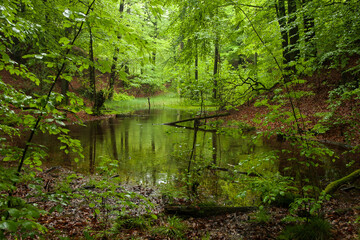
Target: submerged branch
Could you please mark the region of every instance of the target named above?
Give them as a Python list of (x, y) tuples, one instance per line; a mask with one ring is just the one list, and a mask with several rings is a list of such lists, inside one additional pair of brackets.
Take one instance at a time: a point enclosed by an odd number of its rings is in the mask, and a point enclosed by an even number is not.
[(229, 113), (222, 113), (224, 114), (210, 115), (211, 116), (198, 117), (182, 120), (166, 123), (160, 124), (163, 125), (175, 125), (179, 123), (191, 121), (206, 119), (220, 117), (227, 116), (231, 114)]

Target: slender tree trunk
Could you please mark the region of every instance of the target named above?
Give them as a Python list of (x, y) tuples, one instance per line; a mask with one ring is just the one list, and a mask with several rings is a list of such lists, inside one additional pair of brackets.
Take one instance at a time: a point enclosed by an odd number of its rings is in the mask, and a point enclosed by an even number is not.
[(195, 76), (195, 81), (198, 81), (199, 77), (198, 76), (198, 54), (196, 49), (195, 62), (195, 74), (194, 72)]
[(283, 63), (286, 64), (289, 62), (288, 49), (289, 39), (288, 34), (286, 30), (287, 21), (286, 19), (286, 15), (285, 0), (278, 0), (278, 2), (276, 6), (276, 12), (279, 25), (280, 29), (281, 37), (281, 45), (283, 49)]
[[(158, 26), (157, 19), (156, 17), (154, 23), (153, 21), (154, 31), (154, 44), (156, 47), (156, 40), (158, 37)], [(153, 70), (155, 70), (156, 61), (156, 57), (157, 53), (156, 49), (154, 46), (154, 51), (152, 53), (152, 58)]]
[(316, 57), (317, 53), (317, 50), (314, 42), (315, 34), (315, 22), (313, 17), (311, 13), (309, 13), (306, 6), (312, 0), (303, 0), (302, 6), (305, 10), (304, 11), (303, 17), (304, 25), (304, 33), (305, 37), (304, 37), (306, 48), (307, 49), (305, 53), (305, 59), (308, 60), (312, 57)]
[(115, 80), (117, 76), (116, 67), (118, 59), (119, 49), (120, 48), (116, 47), (115, 50), (113, 57), (113, 60), (111, 68), (109, 83), (109, 99), (112, 99), (113, 97), (114, 92)]
[(288, 24), (290, 28), (289, 31), (289, 53), (290, 61), (296, 61), (300, 55), (300, 51), (298, 47), (299, 37), (299, 30), (297, 21), (296, 10), (297, 12), (296, 0), (288, 0), (288, 13), (289, 17)]
[[(69, 82), (66, 80), (62, 78), (61, 80), (60, 78), (61, 92), (61, 93), (64, 97), (62, 102), (64, 103), (62, 104), (68, 105), (69, 103), (69, 96), (68, 98), (67, 93), (69, 89)], [(65, 28), (64, 33), (65, 37), (69, 39), (73, 34), (75, 28), (73, 27), (67, 27), (69, 28)], [(47, 22), (48, 20), (48, 13), (45, 13), (45, 18)], [(44, 2), (46, 2), (45, 0)]]
[[(122, 64), (122, 69), (123, 67), (124, 71), (127, 75), (130, 75), (130, 69), (128, 64), (130, 63), (127, 61), (126, 61)], [(126, 11), (130, 16), (131, 10), (131, 1), (129, 0), (127, 2), (127, 4), (128, 2)], [(124, 4), (125, 4), (125, 0), (122, 0)], [(124, 12), (124, 9), (122, 9), (122, 12)]]
[[(118, 46), (116, 46), (114, 52), (113, 59), (112, 63), (110, 76), (109, 83), (109, 99), (112, 99), (113, 97), (115, 82), (115, 80), (117, 76), (117, 72), (116, 68), (118, 60), (119, 51), (120, 51)], [(119, 9), (120, 14), (122, 14), (124, 10), (124, 8), (125, 0), (121, 0), (120, 4)], [(117, 36), (119, 42), (121, 39), (121, 35), (120, 35)], [(119, 16), (122, 17), (122, 16), (123, 15)]]
[(217, 99), (217, 94), (219, 71), (220, 54), (219, 51), (219, 39), (217, 35), (215, 42), (215, 48), (214, 53), (215, 51), (214, 58), (214, 68), (213, 75), (214, 79), (213, 94), (213, 99)]
[(283, 55), (283, 63), (286, 64), (290, 61), (288, 53), (288, 33), (286, 29), (287, 25), (286, 12), (285, 4), (285, 0), (278, 0), (278, 2), (276, 6), (276, 10), (278, 22), (279, 24), (282, 41)]
[(92, 30), (90, 24), (89, 25), (89, 56), (91, 63), (91, 65), (89, 69), (89, 74), (90, 88), (92, 92), (93, 107), (93, 111), (96, 115), (97, 114), (99, 109), (98, 108), (96, 92), (96, 86), (95, 67), (94, 55), (93, 46), (93, 39)]

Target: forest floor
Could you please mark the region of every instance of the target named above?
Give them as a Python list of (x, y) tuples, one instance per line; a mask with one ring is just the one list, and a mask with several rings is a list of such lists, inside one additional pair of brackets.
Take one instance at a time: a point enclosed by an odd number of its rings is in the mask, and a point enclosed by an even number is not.
[[(119, 185), (117, 191), (122, 192), (130, 191), (145, 197), (155, 205), (151, 212), (159, 217), (151, 220), (151, 225), (145, 226), (136, 222), (128, 224), (122, 228), (118, 228), (113, 231), (103, 231), (109, 229), (110, 223), (115, 221), (116, 217), (107, 211), (104, 202), (109, 206), (117, 206), (110, 196), (101, 199), (104, 205), (90, 206), (89, 202), (91, 195), (81, 193), (85, 189), (99, 193), (106, 190), (92, 188), (88, 176), (77, 175), (69, 184), (66, 195), (79, 194), (79, 196), (71, 198), (66, 204), (62, 201), (62, 210), (47, 214), (43, 214), (38, 221), (49, 229), (46, 235), (48, 239), (149, 239), (177, 239), (176, 236), (182, 236), (178, 239), (234, 239), (253, 240), (276, 239), (287, 224), (282, 219), (289, 214), (288, 209), (279, 207), (266, 207), (267, 216), (265, 220), (257, 217), (256, 211), (244, 213), (233, 213), (201, 218), (193, 217), (182, 218), (182, 224), (186, 227), (182, 227), (180, 233), (176, 232), (178, 226), (170, 223), (170, 216), (164, 212), (165, 200), (156, 189), (140, 186)], [(360, 227), (356, 220), (360, 214), (360, 191), (355, 189), (351, 191), (340, 190), (331, 200), (326, 202), (323, 207), (324, 217), (331, 225), (331, 239), (338, 240), (358, 240)], [(63, 183), (72, 172), (63, 168), (51, 168), (37, 174), (43, 181), (43, 188), (46, 193), (59, 193), (59, 186), (64, 187)], [(44, 201), (43, 196), (27, 199), (42, 209), (49, 211), (58, 203), (51, 201)], [(31, 195), (31, 189), (24, 185), (19, 187), (15, 195), (25, 197)], [(136, 209), (127, 208), (130, 215), (135, 216), (146, 213), (143, 209)], [(177, 203), (183, 203), (185, 199), (176, 199)], [(133, 198), (133, 202), (138, 204), (139, 198)], [(169, 230), (160, 232), (155, 230), (160, 228)], [(84, 238), (86, 233), (95, 238)], [(96, 215), (95, 209), (101, 210)], [(129, 202), (124, 205), (129, 207)], [(120, 210), (124, 206), (118, 206)]]

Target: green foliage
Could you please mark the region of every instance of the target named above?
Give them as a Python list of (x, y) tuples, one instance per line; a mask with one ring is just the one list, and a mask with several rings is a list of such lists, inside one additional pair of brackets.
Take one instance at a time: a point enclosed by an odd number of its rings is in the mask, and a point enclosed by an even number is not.
[[(289, 141), (300, 157), (289, 159), (297, 175), (292, 178), (283, 177), (276, 171), (277, 157), (259, 155), (240, 162), (231, 178), (237, 183), (223, 184), (223, 191), (232, 192), (232, 198), (247, 196), (255, 202), (259, 200), (264, 204), (291, 202), (292, 211), (304, 210), (313, 215), (317, 214), (327, 197), (322, 195), (319, 181), (307, 175), (305, 169), (309, 172), (324, 164), (325, 158), (336, 159), (335, 152), (311, 140), (315, 135), (327, 132), (335, 125), (342, 129), (347, 141), (355, 141), (360, 119), (358, 102), (360, 94), (358, 81), (359, 65), (357, 61), (348, 69), (349, 57), (359, 55), (360, 17), (358, 1), (341, 1), (329, 4), (325, 1), (310, 1), (298, 6), (295, 13), (285, 12), (283, 17), (289, 24), (282, 26), (278, 10), (279, 1), (256, 1), (229, 2), (224, 0), (202, 1), (168, 0), (165, 4), (161, 1), (135, 1), (125, 5), (125, 11), (119, 12), (119, 2), (102, 0), (96, 1), (18, 1), (4, 0), (0, 5), (0, 71), (11, 74), (11, 79), (0, 79), (0, 137), (0, 153), (2, 161), (19, 163), (18, 175), (22, 174), (22, 162), (26, 167), (39, 170), (46, 155), (46, 149), (32, 142), (33, 134), (26, 138), (29, 132), (56, 135), (62, 144), (58, 147), (67, 154), (74, 153), (78, 155), (77, 161), (83, 157), (80, 141), (71, 138), (65, 124), (67, 112), (76, 113), (90, 108), (84, 108), (84, 101), (78, 94), (91, 98), (95, 92), (108, 96), (105, 73), (111, 73), (127, 87), (133, 87), (150, 97), (159, 91), (163, 91), (165, 84), (169, 85), (192, 104), (200, 106), (201, 110), (215, 104), (223, 109), (230, 109), (251, 101), (277, 84), (282, 83), (278, 89), (273, 89), (273, 99), (259, 99), (256, 105), (268, 107), (269, 113), (257, 121), (269, 127), (275, 123), (282, 126), (269, 134), (279, 134)], [(342, 70), (344, 79), (329, 95), (329, 111), (316, 114), (324, 119), (309, 130), (307, 119), (298, 107), (298, 101), (314, 93), (292, 90), (300, 83), (305, 83), (295, 75), (309, 75), (322, 68), (336, 68)], [(19, 238), (30, 237), (25, 231), (41, 233), (45, 230), (35, 223), (36, 215), (33, 208), (24, 201), (9, 208), (9, 204), (20, 200), (10, 195), (23, 180), (16, 175), (1, 170), (0, 178), (2, 217), (0, 228), (4, 236), (10, 232)], [(117, 179), (106, 178), (92, 181), (96, 190), (85, 190), (81, 193), (97, 216), (107, 219), (113, 213), (118, 214), (119, 210), (114, 207), (114, 202), (124, 207), (124, 212), (135, 206), (130, 199), (141, 198), (127, 191), (119, 191)], [(163, 192), (170, 197), (180, 197), (182, 190), (196, 190), (199, 181), (203, 176), (197, 173), (210, 166), (211, 158), (200, 154), (194, 157), (191, 168), (196, 170), (180, 177), (178, 184), (167, 186)], [(66, 198), (65, 193), (73, 194), (71, 184), (77, 175), (70, 175), (57, 186), (56, 193), (47, 197), (64, 204)], [(114, 175), (119, 163), (104, 156), (100, 161), (98, 171), (103, 176)], [(299, 41), (293, 45), (284, 46), (282, 33), (292, 30), (296, 24)], [(88, 73), (90, 67), (95, 67), (97, 80), (95, 89), (89, 89)], [(91, 61), (87, 52), (91, 27), (96, 61)], [(56, 89), (73, 83), (74, 78), (83, 87), (82, 92), (74, 90), (72, 84), (69, 91)], [(289, 50), (300, 50), (298, 58), (285, 63), (284, 58)], [(352, 111), (347, 118), (336, 115), (345, 104), (350, 104)], [(133, 98), (124, 94), (114, 94), (114, 100), (124, 104)], [(242, 123), (234, 123), (232, 127), (240, 128), (239, 134), (252, 128)], [(23, 135), (28, 141), (17, 144), (26, 148), (15, 147), (12, 141)], [(188, 159), (188, 151), (178, 151), (174, 159)], [(136, 99), (138, 105), (146, 106), (146, 99)], [(147, 210), (151, 207), (145, 199), (140, 199)], [(94, 113), (99, 115), (101, 106), (95, 106)], [(316, 32), (314, 26), (306, 25), (307, 20), (316, 24)], [(164, 100), (153, 105), (164, 107)], [(115, 102), (106, 104), (116, 110)], [(172, 235), (169, 226), (164, 235)], [(177, 97), (171, 104), (180, 105)], [(182, 189), (170, 190), (180, 184)], [(216, 72), (215, 65), (218, 59), (220, 63)], [(220, 49), (219, 57), (214, 53)], [(217, 129), (221, 122), (213, 125)]]
[(174, 201), (175, 203), (175, 199), (186, 199), (188, 198), (187, 191), (187, 186), (183, 184), (176, 182), (169, 181), (168, 183), (160, 185), (160, 191), (163, 199), (170, 204), (172, 204)]
[(20, 182), (21, 180), (14, 170), (5, 169), (1, 168), (0, 181), (0, 215), (1, 219), (0, 224), (0, 238), (4, 239), (10, 236), (20, 238), (25, 237), (34, 238), (40, 236), (48, 230), (36, 221), (40, 216), (40, 214), (45, 214), (46, 212), (38, 209), (33, 205), (28, 203), (23, 199), (12, 194), (16, 189), (16, 184)]
[(116, 174), (117, 172), (118, 166), (119, 168), (118, 160), (114, 159), (109, 158), (111, 157), (105, 156), (100, 156), (99, 159), (99, 163), (97, 169), (98, 173), (103, 176), (112, 176)]
[(264, 209), (266, 208), (261, 207), (254, 215), (254, 219), (252, 221), (259, 223), (268, 223), (270, 221), (271, 217), (269, 213)]
[(73, 189), (72, 189), (71, 185), (74, 180), (78, 178), (79, 177), (75, 174), (71, 174), (67, 176), (61, 181), (56, 185), (56, 191), (59, 193), (66, 193), (71, 194)]
[(134, 96), (131, 96), (125, 93), (114, 93), (113, 100), (114, 101), (128, 101), (134, 99)]
[(287, 239), (300, 240), (323, 240), (330, 239), (331, 235), (331, 226), (329, 222), (321, 218), (317, 217), (315, 218), (311, 218), (310, 221), (297, 225), (291, 226), (287, 226), (285, 229), (278, 238), (278, 239), (289, 240)]
[(184, 236), (186, 231), (188, 227), (185, 223), (183, 223), (181, 219), (175, 216), (171, 216), (173, 217), (168, 217), (166, 221), (163, 226), (152, 228), (152, 233), (157, 236), (170, 238), (173, 239), (184, 239)]
[(126, 230), (149, 230), (152, 224), (152, 220), (154, 219), (144, 216), (138, 216), (134, 217), (128, 216), (119, 216), (114, 224), (113, 228), (115, 232), (120, 232), (125, 229)]

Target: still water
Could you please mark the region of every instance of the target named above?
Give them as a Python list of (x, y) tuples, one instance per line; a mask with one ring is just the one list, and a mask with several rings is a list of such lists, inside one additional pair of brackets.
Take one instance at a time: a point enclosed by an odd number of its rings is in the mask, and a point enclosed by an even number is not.
[[(86, 126), (68, 126), (73, 137), (80, 140), (83, 146), (85, 158), (76, 163), (59, 149), (60, 145), (56, 139), (49, 139), (43, 136), (41, 142), (49, 148), (50, 155), (48, 164), (52, 166), (61, 165), (83, 173), (96, 173), (99, 163), (105, 159), (117, 159), (119, 167), (116, 172), (127, 182), (155, 185), (165, 182), (188, 169), (190, 155), (193, 146), (194, 130), (182, 128), (161, 124), (193, 117), (185, 111), (170, 109), (164, 110), (138, 110), (127, 116), (122, 116), (99, 121), (88, 122)], [(254, 141), (250, 135), (246, 137), (236, 134), (219, 134), (212, 132), (198, 131), (197, 135), (195, 156), (204, 162), (208, 160), (209, 164), (215, 164), (219, 167), (226, 168), (230, 165), (237, 165), (241, 159), (246, 159), (250, 155), (269, 151), (272, 148), (260, 140)]]
[[(135, 111), (128, 115), (99, 121), (89, 122), (84, 126), (68, 126), (73, 137), (80, 140), (84, 149), (85, 158), (77, 163), (72, 159), (74, 156), (64, 154), (60, 149), (60, 144), (55, 138), (42, 136), (40, 141), (48, 147), (49, 157), (48, 166), (62, 166), (86, 174), (93, 174), (100, 173), (99, 167), (107, 160), (113, 159), (118, 165), (112, 175), (119, 175), (124, 183), (156, 186), (162, 183), (174, 182), (178, 177), (183, 175), (190, 169), (195, 177), (199, 179), (199, 185), (205, 196), (218, 196), (217, 192), (222, 191), (226, 188), (231, 192), (231, 186), (223, 181), (224, 177), (228, 179), (234, 173), (227, 170), (237, 166), (238, 174), (255, 168), (258, 173), (263, 174), (279, 172), (282, 174), (296, 176), (307, 168), (301, 165), (297, 168), (293, 168), (294, 164), (298, 164), (301, 159), (300, 155), (288, 154), (280, 154), (284, 149), (293, 150), (290, 143), (271, 141), (264, 138), (254, 138), (255, 134), (240, 134), (235, 129), (221, 134), (209, 131), (197, 131), (196, 144), (193, 144), (194, 130), (188, 128), (163, 125), (161, 124), (190, 118), (194, 116), (182, 110), (168, 109), (155, 109), (150, 111), (146, 110)], [(321, 167), (310, 173), (309, 178), (319, 182), (325, 186), (330, 180), (336, 179), (352, 171), (351, 167), (346, 167), (351, 156), (342, 156), (347, 160), (325, 161), (319, 160)], [(270, 153), (275, 151), (279, 154), (279, 158), (272, 158)], [(215, 166), (219, 171), (209, 171), (209, 166)], [(192, 150), (195, 145), (195, 149), (191, 163)], [(359, 156), (354, 156), (357, 163)], [(189, 128), (193, 122), (188, 122)], [(342, 149), (338, 150), (340, 157)], [(112, 167), (107, 162), (105, 166)], [(290, 173), (286, 169), (292, 169)]]

